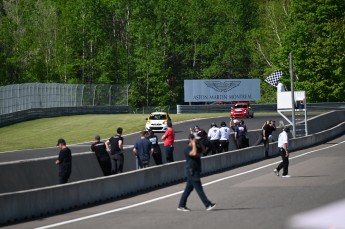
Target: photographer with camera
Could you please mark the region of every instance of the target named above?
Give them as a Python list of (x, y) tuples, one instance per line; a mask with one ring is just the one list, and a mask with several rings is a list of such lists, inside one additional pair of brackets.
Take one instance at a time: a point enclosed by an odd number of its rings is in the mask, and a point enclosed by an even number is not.
[(192, 134), (197, 133), (200, 138), (200, 143), (201, 141), (204, 147), (205, 147), (205, 152), (204, 150), (203, 156), (207, 156), (212, 150), (212, 146), (211, 143), (208, 138), (208, 133), (203, 129), (202, 129), (197, 125), (196, 124), (194, 128), (190, 128), (190, 133)]
[(191, 192), (195, 189), (198, 195), (202, 201), (205, 206), (207, 211), (209, 211), (215, 208), (216, 204), (209, 201), (205, 194), (200, 180), (201, 174), (201, 155), (205, 152), (205, 148), (200, 140), (200, 136), (196, 133), (189, 135), (189, 140), (188, 145), (184, 152), (186, 160), (185, 171), (187, 182), (185, 189), (181, 197), (177, 210), (180, 211), (190, 211), (190, 209), (186, 207), (187, 200)]

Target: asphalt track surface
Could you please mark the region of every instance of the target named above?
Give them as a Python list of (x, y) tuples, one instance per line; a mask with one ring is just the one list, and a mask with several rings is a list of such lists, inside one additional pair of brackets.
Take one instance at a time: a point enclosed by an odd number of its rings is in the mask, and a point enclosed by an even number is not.
[(316, 212), (311, 219), (303, 214), (304, 212), (343, 200), (345, 196), (345, 176), (344, 172), (345, 156), (344, 146), (345, 142), (345, 135), (327, 142), (304, 150), (292, 152), (290, 156), (290, 170), (291, 178), (282, 178), (274, 175), (273, 170), (280, 161), (279, 157), (268, 159), (220, 173), (202, 178), (206, 194), (212, 202), (218, 203), (214, 211), (206, 211), (196, 193), (193, 191), (186, 205), (193, 210), (189, 212), (181, 212), (175, 211), (185, 183), (175, 185), (132, 197), (76, 211), (10, 226), (3, 228), (67, 228), (71, 229), (100, 228), (131, 228), (150, 229), (154, 228), (185, 229), (205, 228), (222, 229), (226, 228), (233, 229), (243, 229), (260, 228), (267, 229), (288, 228), (296, 222), (291, 221), (291, 217), (297, 215), (299, 225), (304, 224), (306, 228), (316, 228), (307, 223), (317, 222), (320, 228), (345, 228), (344, 212), (345, 204), (341, 204), (332, 209), (335, 214), (326, 214), (322, 209)]
[[(23, 160), (46, 157), (58, 156), (59, 149), (54, 145), (49, 148), (34, 149), (20, 150), (8, 152), (0, 152), (0, 162), (6, 162)], [(229, 125), (229, 117), (217, 117), (209, 119), (202, 119), (186, 121), (185, 122), (173, 123), (173, 128), (174, 126), (176, 141), (180, 140), (187, 139), (190, 127), (197, 125), (202, 128), (208, 131), (212, 122), (214, 122), (219, 126), (222, 121), (224, 121)], [(277, 115), (264, 116), (262, 115), (258, 115), (251, 119), (243, 119), (249, 131), (251, 130), (260, 129), (266, 120), (276, 120), (277, 124), (280, 120), (286, 122), (281, 116)], [(91, 143), (95, 136), (90, 136), (90, 142), (69, 145), (68, 143), (68, 139), (65, 139), (73, 155), (80, 153), (89, 152)], [(126, 130), (124, 130), (124, 147), (131, 147), (135, 144), (136, 140), (140, 138), (140, 133), (126, 134)], [(112, 136), (101, 136), (103, 141)], [(164, 133), (157, 133), (159, 140)], [(145, 120), (143, 120), (143, 129), (145, 125)], [(114, 126), (114, 134), (117, 127), (118, 126)], [(125, 159), (125, 165), (126, 167), (126, 157)]]

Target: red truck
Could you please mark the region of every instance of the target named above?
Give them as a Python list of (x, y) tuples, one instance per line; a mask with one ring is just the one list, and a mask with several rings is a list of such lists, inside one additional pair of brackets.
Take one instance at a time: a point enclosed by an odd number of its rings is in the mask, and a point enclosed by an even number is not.
[(252, 108), (250, 107), (249, 102), (238, 102), (231, 108), (230, 117), (235, 118), (249, 118), (249, 117), (253, 118), (254, 116), (254, 112)]

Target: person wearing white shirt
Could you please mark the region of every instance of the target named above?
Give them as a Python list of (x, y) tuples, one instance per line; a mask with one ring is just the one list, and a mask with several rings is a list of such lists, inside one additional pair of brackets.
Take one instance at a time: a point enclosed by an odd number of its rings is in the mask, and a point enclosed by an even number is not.
[(277, 89), (278, 94), (280, 92), (284, 92), (285, 90), (285, 88), (283, 84), (279, 81), (278, 80)]
[(282, 161), (274, 171), (274, 173), (278, 176), (279, 176), (279, 172), (282, 168), (283, 170), (282, 178), (288, 178), (292, 176), (288, 175), (289, 158), (288, 143), (288, 134), (290, 131), (289, 127), (285, 126), (282, 133), (279, 134), (278, 141), (278, 149), (281, 155)]
[(219, 128), (220, 136), (220, 152), (227, 152), (229, 147), (229, 142), (230, 128), (226, 126), (226, 124), (223, 120), (220, 125), (221, 127)]
[(220, 146), (219, 148), (220, 142), (219, 144), (220, 134), (219, 129), (215, 123), (213, 122), (211, 125), (211, 127), (208, 132), (208, 137), (211, 143), (212, 150), (212, 154), (217, 154), (215, 153), (220, 152), (219, 150)]

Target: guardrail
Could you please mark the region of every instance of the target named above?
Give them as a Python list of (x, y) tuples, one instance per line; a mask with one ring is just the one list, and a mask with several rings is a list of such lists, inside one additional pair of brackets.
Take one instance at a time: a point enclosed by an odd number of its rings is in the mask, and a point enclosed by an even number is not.
[[(145, 191), (184, 180), (184, 161), (180, 161), (149, 168), (111, 176), (92, 179), (31, 190), (0, 194), (0, 205), (3, 210), (0, 216), (0, 224), (4, 224), (14, 222), (18, 220), (40, 217), (51, 214), (86, 206), (92, 204), (119, 198), (140, 192)], [(208, 174), (227, 169), (244, 164), (260, 160), (265, 158), (264, 146), (256, 146), (214, 155), (202, 158), (203, 175)], [(292, 139), (289, 142), (289, 147), (292, 151), (312, 146), (328, 140), (345, 133), (345, 122), (343, 121), (335, 126), (323, 131), (303, 137)], [(345, 113), (339, 111), (326, 114), (329, 119), (333, 118), (337, 119), (342, 118), (344, 121)], [(271, 143), (270, 148), (271, 156), (276, 155), (277, 143)]]
[[(230, 104), (222, 104), (218, 105), (213, 104), (209, 105), (177, 105), (177, 114), (190, 113), (203, 113), (224, 112), (230, 112), (230, 108), (234, 105)], [(307, 103), (307, 109), (311, 111), (314, 110), (345, 110), (345, 103), (343, 102), (336, 102), (332, 103), (331, 102), (327, 103)], [(277, 104), (251, 104), (252, 107), (254, 111), (277, 111)]]

